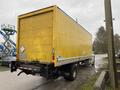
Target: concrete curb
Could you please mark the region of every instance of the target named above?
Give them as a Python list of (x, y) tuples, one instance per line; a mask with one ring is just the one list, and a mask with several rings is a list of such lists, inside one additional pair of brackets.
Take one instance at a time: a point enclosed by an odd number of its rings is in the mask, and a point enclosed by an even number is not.
[(105, 84), (108, 79), (108, 72), (106, 71), (102, 71), (100, 75), (94, 85), (94, 90), (104, 90), (105, 88)]

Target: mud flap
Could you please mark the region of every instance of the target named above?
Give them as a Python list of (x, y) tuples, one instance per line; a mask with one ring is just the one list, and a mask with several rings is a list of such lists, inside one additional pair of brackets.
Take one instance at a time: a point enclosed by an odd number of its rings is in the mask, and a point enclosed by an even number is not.
[(12, 61), (11, 64), (11, 72), (12, 72), (16, 71), (18, 66), (17, 67), (17, 62), (16, 61)]

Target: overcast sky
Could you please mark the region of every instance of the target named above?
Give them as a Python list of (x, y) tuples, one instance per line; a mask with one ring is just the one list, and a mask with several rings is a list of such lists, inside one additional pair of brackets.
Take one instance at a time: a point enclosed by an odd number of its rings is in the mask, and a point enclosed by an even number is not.
[[(105, 18), (104, 11), (104, 0), (0, 0), (0, 24), (11, 24), (17, 26), (17, 16), (24, 13), (38, 9), (46, 7), (53, 5), (57, 5), (58, 6), (69, 15), (74, 19), (76, 19), (77, 17), (78, 23), (79, 23), (90, 32), (93, 36), (94, 39), (95, 35), (95, 34), (100, 26), (105, 26), (104, 19)], [(120, 34), (120, 0), (112, 0), (112, 4), (113, 16), (115, 18), (114, 25), (114, 32)], [(0, 35), (0, 41), (2, 41), (2, 37)], [(13, 39), (15, 40), (15, 36)]]

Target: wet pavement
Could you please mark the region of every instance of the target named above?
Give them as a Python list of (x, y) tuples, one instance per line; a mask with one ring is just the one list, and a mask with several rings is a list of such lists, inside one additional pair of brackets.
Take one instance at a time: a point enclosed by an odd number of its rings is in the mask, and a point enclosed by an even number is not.
[(106, 57), (107, 57), (107, 54), (101, 54), (99, 55), (95, 55), (95, 71), (97, 72), (104, 69), (107, 69), (108, 65), (108, 61)]
[[(20, 71), (12, 73), (8, 70), (9, 71), (1, 71), (0, 74), (0, 90), (77, 90), (77, 88), (89, 78), (96, 73), (95, 71), (96, 69), (92, 66), (87, 67), (83, 66), (80, 66), (79, 68), (78, 75), (76, 79), (77, 80), (75, 80), (71, 82), (65, 80), (63, 79), (65, 78), (61, 77), (55, 80), (46, 80), (46, 79), (39, 76), (34, 76), (30, 75), (22, 74), (19, 76), (17, 76), (17, 73)], [(95, 58), (96, 58), (95, 62), (95, 66), (97, 69), (103, 65), (100, 65), (106, 63), (103, 61), (101, 61), (105, 55), (96, 55)]]

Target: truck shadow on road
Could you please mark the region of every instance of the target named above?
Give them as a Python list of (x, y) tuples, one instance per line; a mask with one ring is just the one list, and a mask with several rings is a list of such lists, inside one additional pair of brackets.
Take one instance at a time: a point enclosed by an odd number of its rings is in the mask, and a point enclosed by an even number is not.
[(32, 90), (77, 90), (77, 87), (88, 79), (93, 75), (95, 74), (95, 70), (94, 67), (90, 66), (86, 67), (87, 66), (79, 66), (78, 71), (78, 75), (76, 79), (77, 80), (72, 81), (72, 82), (64, 80), (64, 78), (62, 77), (59, 78), (54, 80), (49, 80), (43, 79), (41, 84), (31, 89)]

